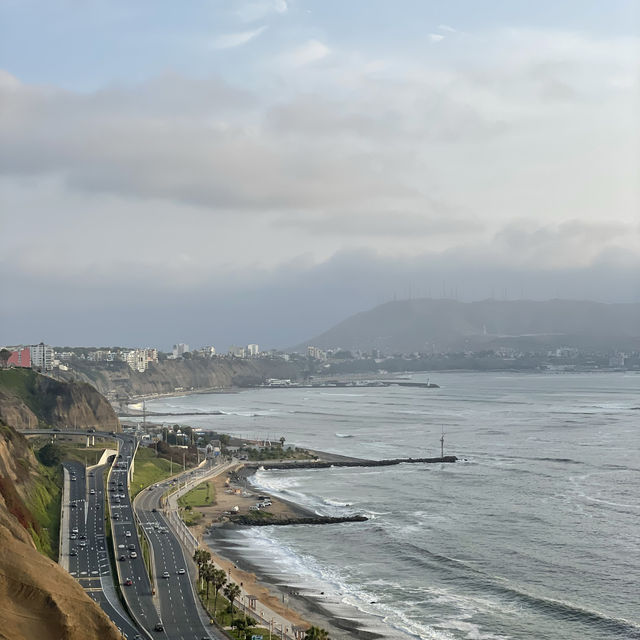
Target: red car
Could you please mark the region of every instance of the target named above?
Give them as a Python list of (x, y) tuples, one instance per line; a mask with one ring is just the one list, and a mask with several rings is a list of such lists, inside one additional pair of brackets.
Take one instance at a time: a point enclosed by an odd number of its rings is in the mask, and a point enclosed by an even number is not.
[(127, 586), (132, 586), (133, 583), (131, 579), (129, 578), (127, 578), (124, 583), (126, 587)]

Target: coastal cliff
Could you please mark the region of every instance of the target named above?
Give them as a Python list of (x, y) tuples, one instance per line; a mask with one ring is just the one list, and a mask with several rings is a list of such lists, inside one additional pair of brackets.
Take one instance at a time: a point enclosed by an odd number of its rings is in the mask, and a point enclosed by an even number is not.
[(43, 425), (63, 428), (68, 426), (89, 427), (105, 431), (120, 431), (118, 418), (108, 401), (91, 385), (85, 382), (61, 381), (40, 374), (30, 369), (11, 369), (0, 371), (0, 420), (16, 429), (36, 428)]
[(116, 640), (121, 637), (117, 630), (97, 604), (90, 599), (77, 582), (52, 560), (39, 552), (34, 542), (42, 533), (34, 510), (41, 502), (43, 491), (48, 481), (23, 436), (7, 425), (0, 423), (0, 547), (2, 551), (0, 557), (0, 637), (15, 640), (35, 638), (42, 640), (101, 638), (107, 640)]
[(225, 389), (259, 384), (268, 378), (278, 378), (297, 379), (301, 372), (300, 366), (277, 358), (242, 359), (230, 358), (193, 358), (191, 359), (165, 360), (157, 363), (151, 363), (146, 372), (138, 372), (121, 362), (107, 362), (91, 363), (75, 360), (71, 363), (75, 379), (79, 378), (94, 385), (97, 390), (112, 400), (125, 400), (132, 397), (156, 394), (163, 394), (202, 389)]

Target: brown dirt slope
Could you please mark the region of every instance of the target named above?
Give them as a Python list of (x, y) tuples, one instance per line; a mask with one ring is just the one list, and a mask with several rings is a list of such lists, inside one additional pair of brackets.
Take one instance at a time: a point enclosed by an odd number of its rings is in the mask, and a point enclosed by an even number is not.
[(26, 528), (34, 526), (35, 519), (26, 506), (25, 500), (33, 489), (39, 472), (36, 461), (24, 438), (12, 428), (0, 424), (0, 639), (15, 640), (31, 639), (46, 640), (86, 640), (91, 639), (118, 640), (120, 634), (97, 604), (90, 599), (76, 581), (53, 561), (38, 552)]

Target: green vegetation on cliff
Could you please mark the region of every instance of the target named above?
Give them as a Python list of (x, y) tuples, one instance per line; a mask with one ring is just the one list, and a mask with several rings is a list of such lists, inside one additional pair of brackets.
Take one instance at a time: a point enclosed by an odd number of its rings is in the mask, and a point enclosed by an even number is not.
[(53, 559), (57, 559), (62, 476), (59, 464), (48, 468), (38, 462), (24, 437), (9, 426), (0, 423), (0, 491), (8, 510), (30, 534), (38, 550)]
[(73, 426), (80, 428), (94, 427), (98, 430), (119, 430), (119, 423), (114, 411), (106, 399), (97, 392), (95, 388), (86, 382), (62, 381), (36, 372), (30, 369), (16, 369), (0, 370), (0, 418), (7, 424), (17, 429), (33, 427), (52, 426), (63, 428)]

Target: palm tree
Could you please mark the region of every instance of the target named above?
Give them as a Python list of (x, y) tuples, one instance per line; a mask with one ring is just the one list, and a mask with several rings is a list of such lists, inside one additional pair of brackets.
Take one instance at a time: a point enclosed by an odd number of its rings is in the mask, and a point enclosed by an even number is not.
[(210, 562), (211, 558), (211, 553), (207, 550), (199, 548), (194, 552), (194, 556), (193, 558), (196, 563), (198, 567), (198, 584), (200, 588), (202, 579), (202, 571), (204, 566)]
[(284, 448), (285, 438), (283, 435), (280, 439), (281, 448)]
[(235, 600), (239, 597), (241, 593), (241, 589), (237, 584), (232, 582), (228, 584), (224, 587), (224, 593), (230, 603), (231, 616), (233, 617), (233, 604)]
[(321, 628), (315, 626), (311, 626), (307, 631), (305, 636), (306, 640), (329, 640), (329, 636), (327, 631)]
[(206, 601), (208, 604), (209, 596), (209, 587), (213, 579), (213, 575), (216, 568), (211, 564), (207, 564), (203, 567), (202, 574), (202, 578), (206, 586)]
[(227, 577), (225, 571), (221, 569), (214, 569), (213, 574), (213, 578), (212, 580), (214, 588), (215, 595), (214, 600), (214, 617), (216, 617), (217, 609), (217, 599), (219, 590), (223, 588), (227, 581)]

